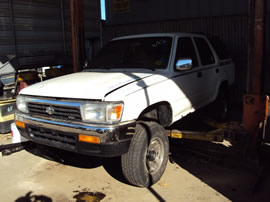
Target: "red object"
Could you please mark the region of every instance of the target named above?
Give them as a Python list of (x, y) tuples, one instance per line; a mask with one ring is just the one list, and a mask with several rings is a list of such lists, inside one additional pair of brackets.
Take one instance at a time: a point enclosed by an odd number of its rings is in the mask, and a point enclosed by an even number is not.
[(259, 94), (263, 93), (262, 92), (263, 71), (263, 53), (264, 33), (264, 26), (265, 4), (265, 0), (256, 0), (255, 3), (255, 11), (254, 30), (255, 34), (254, 32), (255, 37), (254, 42), (254, 64), (253, 85), (253, 89), (252, 93)]
[[(255, 157), (257, 153), (257, 147), (259, 142), (260, 124), (266, 120), (268, 112), (266, 114), (266, 110), (268, 110), (268, 97), (263, 94), (263, 58), (264, 28), (265, 6), (265, 0), (250, 0), (249, 3), (250, 5), (249, 14), (253, 23), (249, 22), (249, 60), (247, 76), (247, 93), (244, 97), (243, 108), (243, 119), (242, 123), (244, 128), (248, 133), (251, 136), (248, 151), (250, 157)], [(254, 54), (250, 55), (252, 49)], [(254, 18), (253, 15), (253, 10), (254, 12)]]
[(260, 140), (259, 136), (260, 130), (260, 124), (264, 122), (267, 118), (269, 115), (269, 107), (268, 105), (269, 101), (269, 97), (267, 96), (258, 95), (254, 94), (248, 94), (244, 96), (244, 103), (243, 118), (243, 122), (242, 120), (243, 127), (251, 136), (250, 142), (248, 148), (248, 152), (250, 157), (255, 157), (257, 153), (257, 147)]
[(19, 93), (22, 89), (27, 87), (29, 85), (25, 82), (21, 81), (19, 85), (19, 91), (18, 91)]

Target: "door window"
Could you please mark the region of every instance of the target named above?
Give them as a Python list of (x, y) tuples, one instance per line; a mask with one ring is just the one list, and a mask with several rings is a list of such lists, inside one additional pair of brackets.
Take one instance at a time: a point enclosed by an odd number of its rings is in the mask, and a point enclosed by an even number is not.
[(213, 64), (215, 63), (215, 59), (211, 50), (208, 44), (205, 39), (201, 38), (195, 38), (195, 42), (197, 46), (200, 57), (201, 63), (203, 65), (208, 65)]
[(177, 49), (175, 60), (175, 65), (177, 61), (177, 60), (182, 59), (192, 59), (192, 67), (197, 67), (198, 65), (198, 63), (195, 49), (192, 41), (191, 38), (187, 37), (183, 37), (178, 40)]

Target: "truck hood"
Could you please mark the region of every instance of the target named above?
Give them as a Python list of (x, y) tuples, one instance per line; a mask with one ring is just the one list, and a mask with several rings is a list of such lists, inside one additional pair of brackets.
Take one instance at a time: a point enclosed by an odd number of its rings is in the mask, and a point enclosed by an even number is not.
[(141, 73), (119, 72), (79, 72), (59, 77), (35, 84), (23, 89), (19, 94), (47, 97), (69, 98), (88, 99), (95, 99), (102, 100), (111, 92), (128, 84), (142, 79), (154, 75), (151, 73)]

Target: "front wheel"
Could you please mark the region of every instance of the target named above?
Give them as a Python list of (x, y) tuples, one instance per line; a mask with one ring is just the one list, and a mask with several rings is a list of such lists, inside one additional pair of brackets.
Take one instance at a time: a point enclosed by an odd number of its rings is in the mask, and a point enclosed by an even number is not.
[(132, 139), (128, 153), (124, 154), (121, 158), (122, 170), (124, 175), (129, 182), (134, 185), (142, 187), (148, 187), (156, 183), (160, 179), (164, 172), (167, 164), (169, 151), (169, 143), (168, 138), (165, 131), (163, 127), (158, 124), (154, 122), (142, 122), (137, 124), (135, 134)]

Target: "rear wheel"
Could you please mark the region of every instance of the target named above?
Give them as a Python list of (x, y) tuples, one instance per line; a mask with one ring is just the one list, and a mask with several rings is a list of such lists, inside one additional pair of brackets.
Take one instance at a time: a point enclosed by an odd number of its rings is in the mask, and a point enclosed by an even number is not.
[(148, 187), (154, 184), (160, 179), (164, 172), (167, 164), (169, 151), (169, 143), (168, 138), (165, 131), (163, 127), (158, 124), (154, 122), (143, 122), (137, 124), (135, 134), (131, 142), (130, 147), (128, 153), (124, 154), (121, 158), (122, 170), (124, 175), (129, 182), (134, 185), (142, 187)]
[(227, 90), (223, 89), (225, 90), (220, 90), (220, 91), (217, 98), (214, 103), (213, 110), (214, 110), (214, 114), (215, 118), (221, 121), (223, 121), (227, 119), (228, 117), (229, 103), (228, 98), (228, 94)]

